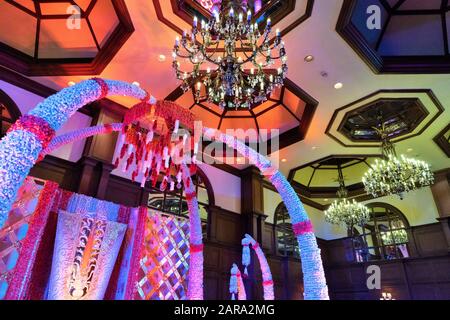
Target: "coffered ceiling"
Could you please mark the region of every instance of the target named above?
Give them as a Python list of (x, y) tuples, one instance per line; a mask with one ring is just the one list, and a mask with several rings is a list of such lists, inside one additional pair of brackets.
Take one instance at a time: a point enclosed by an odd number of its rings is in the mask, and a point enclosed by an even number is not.
[(134, 31), (133, 25), (123, 0), (106, 0), (102, 1), (92, 0), (63, 1), (29, 0), (5, 0), (0, 2), (0, 64), (26, 75), (40, 76), (45, 75), (81, 75), (101, 73), (117, 52), (122, 45)]
[[(450, 8), (449, 1), (444, 0), (345, 0), (339, 19), (337, 30), (342, 36), (355, 50), (366, 63), (377, 73), (448, 73), (450, 69), (450, 54), (449, 50), (450, 30)], [(380, 9), (369, 9), (370, 14), (375, 18), (368, 23), (367, 13), (369, 6), (375, 6)], [(378, 24), (376, 15), (381, 12)]]
[[(285, 145), (283, 149), (271, 155), (284, 160), (280, 165), (281, 171), (287, 175), (292, 169), (301, 167), (335, 155), (342, 157), (367, 158), (380, 154), (379, 144), (369, 139), (360, 142), (351, 140), (352, 124), (358, 123), (356, 115), (361, 115), (365, 120), (370, 112), (368, 106), (373, 103), (375, 107), (385, 104), (389, 110), (397, 112), (409, 128), (396, 137), (397, 152), (428, 161), (435, 172), (450, 167), (450, 161), (447, 155), (434, 140), (448, 126), (450, 118), (450, 80), (449, 69), (429, 70), (413, 69), (424, 65), (418, 60), (410, 60), (408, 69), (400, 69), (396, 74), (386, 73), (373, 67), (364, 56), (362, 51), (341, 32), (342, 23), (340, 19), (349, 8), (348, 1), (340, 0), (295, 1), (295, 9), (279, 22), (278, 27), (285, 31), (283, 37), (289, 57), (289, 81), (318, 103), (306, 133), (298, 132), (297, 139)], [(101, 77), (137, 82), (154, 96), (162, 99), (171, 95), (180, 84), (176, 79), (171, 66), (171, 54), (175, 38), (181, 30), (189, 28), (189, 13), (183, 18), (177, 15), (177, 6), (183, 1), (124, 0), (135, 30), (103, 70), (98, 72)], [(383, 20), (387, 28), (383, 37), (382, 53), (391, 55), (389, 42), (399, 43), (398, 57), (403, 57), (407, 48), (415, 48), (414, 57), (424, 57), (432, 61), (446, 61), (445, 44), (442, 27), (439, 34), (440, 43), (428, 48), (422, 33), (430, 34), (432, 38), (437, 37), (430, 28), (438, 21), (442, 24), (442, 12), (438, 1), (372, 1), (360, 0), (364, 3), (380, 5)], [(219, 121), (223, 118), (221, 128), (241, 126), (245, 127), (256, 126), (254, 117), (239, 119), (225, 119), (220, 112), (212, 113), (194, 103), (192, 96), (178, 97), (179, 103), (200, 113), (205, 120), (215, 122), (211, 126), (219, 127)], [(71, 80), (75, 82), (92, 77), (91, 72), (84, 75), (30, 77), (35, 81), (58, 90), (68, 85)], [(273, 127), (292, 129), (296, 120), (283, 106), (273, 109)], [(123, 97), (113, 97), (114, 101), (130, 108), (136, 102)], [(34, 54), (35, 42), (23, 42), (22, 50), (30, 55)], [(401, 22), (412, 12), (415, 20), (407, 23)], [(385, 5), (397, 11), (390, 19)], [(302, 184), (306, 178), (296, 173), (295, 180)], [(364, 11), (358, 11), (361, 20), (370, 16)], [(327, 178), (330, 184), (321, 187), (335, 187), (335, 180)], [(416, 18), (417, 10), (429, 10)], [(302, 121), (303, 113), (292, 112)], [(272, 119), (261, 121), (261, 126), (269, 124)], [(429, 15), (436, 16), (438, 20), (426, 20)], [(207, 12), (199, 3), (191, 1), (191, 5), (197, 5)], [(365, 37), (358, 37), (358, 41), (363, 45)], [(297, 95), (298, 103), (306, 100)], [(304, 59), (311, 54), (314, 59)], [(398, 10), (408, 10), (402, 14)]]

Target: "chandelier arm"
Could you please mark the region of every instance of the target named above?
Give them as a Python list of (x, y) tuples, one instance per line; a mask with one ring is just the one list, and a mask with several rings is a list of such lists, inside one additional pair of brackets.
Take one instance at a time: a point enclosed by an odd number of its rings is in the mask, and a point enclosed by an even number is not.
[(183, 42), (181, 43), (183, 47), (188, 53), (193, 55), (199, 52), (198, 51), (198, 49), (196, 53), (194, 50), (190, 50), (186, 45), (186, 42)]
[(212, 58), (217, 52), (219, 45), (219, 41), (216, 42), (216, 47), (214, 49), (213, 53), (210, 55), (208, 56), (207, 54), (206, 56), (208, 60), (209, 62), (210, 60), (208, 59), (211, 59), (215, 65), (219, 65), (213, 60), (212, 59)]
[(215, 61), (210, 57), (212, 57), (217, 53), (218, 45), (219, 45), (217, 42), (217, 47), (216, 47), (214, 52), (209, 56), (205, 50), (205, 48), (203, 44), (200, 45), (199, 50), (202, 54), (205, 59), (209, 62), (218, 66), (220, 66), (220, 64)]
[(191, 57), (189, 56), (185, 56), (178, 53), (177, 52), (177, 57), (184, 59), (187, 59)]
[(205, 45), (206, 41), (205, 40), (205, 36), (203, 32), (201, 33), (202, 39), (202, 43), (200, 43), (199, 49), (203, 56), (204, 57), (205, 57), (207, 61), (212, 62), (209, 60), (211, 60), (210, 58), (214, 56), (217, 50), (218, 46), (218, 42), (215, 50), (209, 57), (205, 49)]
[(242, 51), (246, 58), (246, 60), (239, 65), (241, 65), (249, 62), (254, 58), (255, 54), (254, 49), (252, 55), (250, 56), (248, 56), (245, 50), (245, 46), (242, 38), (238, 41), (240, 42)]

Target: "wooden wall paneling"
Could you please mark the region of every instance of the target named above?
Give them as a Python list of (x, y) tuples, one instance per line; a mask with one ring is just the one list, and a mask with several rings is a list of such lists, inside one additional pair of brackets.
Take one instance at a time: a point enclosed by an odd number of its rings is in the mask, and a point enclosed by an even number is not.
[(264, 214), (263, 185), (263, 179), (259, 170), (254, 165), (242, 170), (241, 179), (241, 188), (242, 192), (241, 197), (241, 208), (243, 220), (244, 222), (245, 232), (251, 235), (254, 239), (260, 243), (262, 243), (262, 235), (264, 228), (264, 222), (266, 218)]
[(273, 255), (276, 254), (276, 236), (273, 224), (265, 223), (264, 222), (264, 226), (262, 236), (262, 247), (265, 253)]
[(114, 165), (107, 163), (101, 163), (101, 172), (98, 187), (96, 194), (96, 198), (101, 199), (99, 200), (104, 200), (108, 191), (109, 178), (110, 178), (111, 173), (114, 169)]
[(80, 168), (80, 176), (78, 188), (76, 190), (77, 193), (82, 194), (89, 196), (95, 197), (96, 196), (100, 180), (102, 173), (101, 164), (96, 160), (89, 157), (83, 157), (76, 163)]
[(221, 294), (222, 290), (221, 286), (219, 286), (220, 273), (212, 271), (205, 270), (204, 273), (204, 295), (205, 299), (210, 300), (219, 300), (223, 298)]
[(74, 163), (49, 155), (47, 155), (44, 159), (33, 167), (30, 172), (30, 175), (37, 178), (45, 180), (50, 180), (55, 182), (59, 184), (61, 188), (70, 191), (76, 191), (79, 183), (80, 175), (79, 169)]
[(244, 235), (244, 229), (242, 225), (242, 216), (238, 214), (227, 211), (219, 207), (213, 206), (209, 206), (210, 222), (210, 236), (209, 240), (212, 242), (216, 242), (227, 246), (232, 245), (239, 246), (241, 245), (241, 241)]
[(435, 183), (430, 187), (439, 213), (440, 217), (450, 217), (450, 174), (450, 169), (446, 169), (435, 173)]
[(448, 250), (447, 241), (441, 225), (440, 223), (436, 223), (412, 228), (412, 232), (414, 240), (415, 247), (417, 248), (417, 255), (422, 257), (447, 254)]
[(354, 261), (354, 256), (351, 241), (353, 241), (349, 238), (343, 238), (345, 239), (332, 240), (327, 242), (325, 246), (326, 246), (326, 260), (328, 265), (340, 264), (344, 263), (345, 264), (350, 263)]
[(406, 263), (406, 270), (412, 294), (411, 293), (412, 299), (450, 299), (450, 273), (448, 272), (450, 269), (450, 256), (442, 256), (444, 257), (417, 259), (412, 259)]
[(141, 200), (141, 193), (142, 191), (138, 184), (134, 184), (128, 180), (117, 176), (111, 175), (109, 179), (108, 186), (108, 191), (105, 196), (105, 200), (120, 204), (131, 207), (136, 207), (140, 206)]
[(220, 260), (220, 254), (221, 252), (220, 247), (215, 246), (211, 244), (207, 241), (205, 241), (204, 256), (204, 269), (207, 270), (219, 270)]
[[(87, 139), (84, 150), (84, 155), (89, 157), (98, 159), (108, 163), (112, 163), (118, 136), (117, 131), (109, 134), (96, 135)], [(91, 126), (121, 122), (123, 115), (116, 112), (110, 107), (103, 108), (101, 104), (106, 104), (109, 100), (102, 100), (95, 103), (93, 107), (96, 111), (96, 115), (94, 117)]]

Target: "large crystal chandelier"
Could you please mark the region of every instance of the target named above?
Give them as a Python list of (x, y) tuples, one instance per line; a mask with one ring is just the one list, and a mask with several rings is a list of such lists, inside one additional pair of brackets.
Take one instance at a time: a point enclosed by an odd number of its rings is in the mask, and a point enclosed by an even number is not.
[(177, 37), (173, 53), (173, 65), (178, 79), (183, 81), (182, 88), (185, 92), (190, 89), (194, 90), (197, 102), (204, 100), (219, 105), (221, 109), (230, 108), (250, 108), (254, 104), (266, 101), (276, 86), (282, 86), (288, 69), (286, 52), (280, 31), (276, 31), (275, 37), (271, 41), (272, 27), (270, 18), (267, 19), (266, 28), (261, 32), (258, 23), (252, 21), (252, 14), (246, 0), (222, 1), (220, 11), (214, 10), (212, 19), (207, 22), (203, 21), (199, 22), (197, 17), (194, 18), (193, 26), (190, 33), (184, 31), (181, 40)]
[(325, 220), (330, 223), (337, 225), (341, 225), (350, 229), (356, 225), (364, 225), (370, 218), (370, 212), (368, 208), (362, 204), (357, 202), (353, 198), (351, 201), (347, 199), (348, 193), (347, 188), (346, 190), (344, 179), (340, 165), (339, 164), (338, 169), (339, 177), (338, 175), (339, 187), (337, 193), (339, 200), (333, 202), (330, 206), (325, 212)]
[(377, 159), (375, 163), (364, 175), (362, 179), (366, 192), (375, 197), (397, 194), (402, 200), (405, 193), (420, 188), (432, 185), (434, 182), (434, 175), (430, 168), (429, 164), (423, 161), (406, 157), (402, 154), (399, 158), (396, 153), (394, 144), (389, 139), (388, 135), (381, 125), (381, 129), (377, 129), (381, 139), (382, 145), (382, 154), (384, 159), (380, 160)]

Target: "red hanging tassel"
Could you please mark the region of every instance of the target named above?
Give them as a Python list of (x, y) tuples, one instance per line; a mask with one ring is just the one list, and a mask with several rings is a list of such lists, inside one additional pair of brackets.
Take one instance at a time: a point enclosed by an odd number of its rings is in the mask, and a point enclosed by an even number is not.
[(192, 176), (196, 174), (197, 172), (197, 166), (194, 164), (190, 164), (189, 168), (190, 172), (191, 177)]
[(124, 143), (121, 150), (120, 154), (120, 158), (123, 159), (128, 148), (128, 144), (126, 143)]

